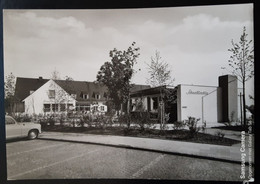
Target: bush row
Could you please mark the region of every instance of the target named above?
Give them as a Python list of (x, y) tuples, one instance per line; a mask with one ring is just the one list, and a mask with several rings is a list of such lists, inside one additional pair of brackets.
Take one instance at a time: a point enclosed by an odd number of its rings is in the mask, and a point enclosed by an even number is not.
[[(149, 130), (155, 128), (155, 124), (160, 124), (160, 119), (151, 119), (149, 112), (136, 112), (128, 114), (123, 114), (117, 115), (113, 113), (106, 114), (102, 114), (82, 113), (76, 112), (78, 113), (58, 114), (50, 114), (46, 115), (42, 114), (36, 115), (20, 114), (16, 114), (15, 119), (19, 122), (25, 122), (32, 121), (40, 123), (42, 127), (58, 125), (62, 126), (79, 127), (89, 127), (102, 128), (117, 126), (124, 127), (127, 131), (131, 128), (136, 127), (141, 131)], [(188, 119), (184, 121), (178, 121), (174, 122), (172, 127), (174, 130), (178, 130), (183, 129), (187, 127), (190, 133), (190, 136), (194, 136), (197, 132), (205, 130), (206, 124), (200, 127), (197, 124), (199, 120), (193, 117), (188, 117)], [(160, 126), (160, 130), (167, 130), (169, 127), (165, 123), (164, 126)], [(165, 122), (167, 122), (168, 117), (169, 116), (165, 115)]]

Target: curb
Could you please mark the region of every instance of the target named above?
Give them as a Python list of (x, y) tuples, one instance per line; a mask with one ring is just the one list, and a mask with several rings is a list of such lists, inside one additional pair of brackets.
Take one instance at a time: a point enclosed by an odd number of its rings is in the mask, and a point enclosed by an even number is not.
[[(60, 139), (50, 138), (46, 138), (40, 137), (37, 139), (53, 141), (58, 141), (76, 143), (91, 144), (96, 145), (107, 146), (119, 148), (123, 148), (136, 150), (145, 151), (149, 151), (158, 153), (174, 155), (190, 157), (202, 159), (206, 159), (215, 161), (228, 162), (228, 163), (241, 164), (241, 161), (237, 161), (223, 158), (219, 158), (208, 156), (197, 155), (184, 153), (168, 151), (158, 150), (150, 148), (144, 148), (134, 147), (130, 145), (119, 144), (119, 145), (103, 143), (93, 142), (84, 141), (70, 140)], [(249, 164), (248, 162), (244, 163), (248, 166)], [(251, 164), (254, 166), (254, 163)]]

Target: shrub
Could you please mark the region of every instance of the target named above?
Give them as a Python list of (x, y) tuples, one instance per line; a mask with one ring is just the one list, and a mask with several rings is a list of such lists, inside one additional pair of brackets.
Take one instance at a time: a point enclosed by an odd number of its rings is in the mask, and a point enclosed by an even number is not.
[(199, 132), (200, 128), (201, 127), (197, 127), (197, 123), (200, 119), (199, 118), (197, 119), (194, 117), (188, 117), (188, 120), (186, 120), (185, 124), (189, 129), (189, 136), (192, 137), (193, 137)]
[(96, 115), (95, 127), (103, 129), (106, 128), (106, 121), (107, 121), (106, 117), (102, 114), (97, 114), (99, 115)]
[(206, 127), (206, 121), (204, 121), (202, 127), (201, 128), (203, 133), (205, 133)]
[(133, 123), (137, 124), (141, 132), (142, 132), (146, 129), (144, 128), (148, 128), (152, 126), (152, 121), (150, 121), (150, 116), (149, 112), (145, 111), (146, 112), (135, 112), (131, 113), (131, 119)]
[(216, 135), (219, 139), (223, 139), (225, 135), (222, 131), (218, 131), (215, 133), (215, 137)]
[(118, 116), (118, 121), (121, 127), (121, 125), (126, 125), (126, 131), (130, 129), (131, 123), (131, 115), (129, 114), (122, 114)]
[(54, 126), (55, 124), (55, 117), (52, 115), (47, 118), (47, 124), (48, 122), (50, 126)]
[(175, 121), (173, 124), (173, 128), (174, 130), (178, 130), (184, 128), (185, 127), (185, 123), (182, 121)]
[(27, 114), (17, 114), (16, 116), (15, 114), (14, 120), (15, 118), (17, 122), (31, 122), (33, 119), (33, 117)]

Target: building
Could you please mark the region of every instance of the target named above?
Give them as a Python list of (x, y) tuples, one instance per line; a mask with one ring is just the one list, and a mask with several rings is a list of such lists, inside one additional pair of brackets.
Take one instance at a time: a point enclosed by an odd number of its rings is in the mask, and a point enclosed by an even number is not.
[[(177, 119), (177, 115), (173, 112), (177, 112), (176, 95), (176, 88), (174, 88), (170, 86), (160, 86), (158, 87), (145, 89), (137, 91), (132, 92), (130, 95), (130, 112), (142, 111), (146, 111), (150, 113), (150, 118), (154, 119), (158, 119), (160, 111), (164, 108), (165, 112), (171, 114), (171, 121), (176, 121)], [(173, 98), (165, 100), (169, 103), (163, 104), (161, 99), (165, 99), (167, 97), (165, 96), (169, 96)]]
[[(220, 76), (218, 80), (220, 85), (216, 86), (192, 85), (181, 84), (174, 87), (164, 87), (172, 90), (174, 95), (176, 95), (175, 99), (170, 107), (168, 111), (170, 114), (170, 118), (169, 122), (180, 121), (186, 120), (190, 116), (200, 119), (199, 123), (206, 122), (208, 128), (217, 125), (222, 122), (226, 122), (230, 121), (237, 122), (240, 120), (240, 111), (241, 113), (240, 99), (239, 95), (242, 90), (237, 88), (237, 80), (236, 76), (226, 75), (224, 76)], [(159, 89), (162, 87), (158, 87), (137, 91), (136, 91), (130, 95), (131, 99), (132, 107), (131, 111), (133, 112), (137, 110), (134, 106), (138, 101), (142, 101), (144, 105), (144, 110), (150, 112), (151, 117), (158, 117), (159, 109), (159, 105), (161, 101), (160, 97), (161, 95)]]
[[(61, 80), (43, 79), (42, 77), (36, 78), (23, 78), (17, 77), (16, 83), (15, 94), (16, 103), (15, 104), (15, 112), (22, 112), (28, 114), (41, 114), (60, 113), (64, 112), (65, 113), (69, 110), (85, 112), (92, 111), (107, 112), (108, 108), (107, 103), (109, 100), (106, 87), (94, 82), (78, 81)], [(131, 91), (140, 90), (150, 87), (146, 85), (134, 85)]]

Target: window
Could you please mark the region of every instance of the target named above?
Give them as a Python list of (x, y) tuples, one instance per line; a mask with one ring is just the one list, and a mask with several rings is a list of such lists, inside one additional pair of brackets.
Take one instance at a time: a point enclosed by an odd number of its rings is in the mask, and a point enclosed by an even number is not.
[(53, 104), (52, 103), (51, 108), (53, 112), (57, 112), (58, 110), (58, 104)]
[(49, 90), (49, 98), (55, 98), (55, 90)]
[(93, 110), (96, 111), (98, 111), (98, 106), (96, 104), (94, 107), (93, 105)]
[(44, 104), (44, 112), (50, 112), (50, 104)]
[(104, 106), (100, 106), (101, 111), (104, 111), (105, 110)]
[(101, 95), (100, 94), (96, 94), (96, 99), (100, 99), (101, 97)]
[(5, 120), (6, 124), (9, 124), (7, 125), (11, 124), (15, 124), (15, 120), (10, 117), (6, 117)]
[(83, 99), (89, 99), (89, 95), (87, 94), (83, 94)]
[(153, 109), (156, 109), (154, 110), (158, 109), (158, 98), (156, 97), (154, 97), (152, 98), (153, 102)]
[(85, 106), (85, 110), (87, 111), (90, 111), (90, 106)]

